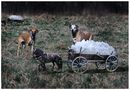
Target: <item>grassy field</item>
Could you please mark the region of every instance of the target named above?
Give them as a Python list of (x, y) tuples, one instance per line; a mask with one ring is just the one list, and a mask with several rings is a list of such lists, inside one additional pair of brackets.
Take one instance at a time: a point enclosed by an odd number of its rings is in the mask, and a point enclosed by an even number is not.
[[(47, 14), (43, 14), (38, 16), (31, 15), (25, 16), (28, 18), (22, 23), (9, 23), (5, 26), (1, 26), (2, 38), (2, 57), (1, 62), (2, 72), (1, 76), (2, 80), (2, 88), (95, 88), (101, 88), (99, 89), (106, 88), (128, 88), (128, 16), (126, 15), (109, 14), (105, 16), (98, 16), (91, 15), (81, 16), (77, 15), (75, 16), (53, 15)], [(70, 23), (74, 23), (78, 25), (80, 29), (84, 29), (93, 33), (96, 34), (94, 40), (107, 42), (115, 48), (116, 48), (119, 56), (119, 67), (116, 71), (111, 73), (106, 71), (107, 70), (97, 70), (95, 64), (91, 64), (87, 67), (89, 67), (88, 71), (83, 74), (77, 74), (69, 70), (65, 61), (67, 61), (67, 52), (68, 48), (72, 43), (71, 34), (68, 27)], [(31, 57), (27, 60), (24, 55), (20, 55), (19, 57), (16, 57), (17, 45), (15, 42), (17, 37), (18, 33), (24, 30), (29, 27), (34, 26), (34, 25), (40, 30), (36, 37), (36, 47), (50, 53), (53, 52), (60, 53), (64, 61), (62, 73), (55, 70), (51, 72), (51, 64), (46, 65), (48, 68), (46, 72), (39, 72), (38, 69), (38, 62), (36, 61)]]

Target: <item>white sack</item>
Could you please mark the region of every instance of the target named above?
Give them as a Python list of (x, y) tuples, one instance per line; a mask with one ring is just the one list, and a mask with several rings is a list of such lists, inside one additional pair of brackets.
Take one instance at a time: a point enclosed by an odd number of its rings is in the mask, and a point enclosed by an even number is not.
[(72, 45), (71, 48), (72, 49), (77, 53), (80, 53), (80, 48), (81, 50), (81, 54), (92, 54), (107, 55), (112, 55), (110, 54), (115, 55), (117, 54), (114, 48), (107, 43), (103, 42), (101, 42), (90, 40), (85, 41), (85, 40), (80, 41), (82, 42), (76, 42), (75, 45)]

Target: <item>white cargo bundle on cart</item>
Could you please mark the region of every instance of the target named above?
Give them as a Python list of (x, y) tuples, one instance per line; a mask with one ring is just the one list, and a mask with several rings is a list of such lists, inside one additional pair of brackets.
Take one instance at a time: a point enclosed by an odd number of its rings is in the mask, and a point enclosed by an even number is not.
[(100, 55), (116, 55), (116, 50), (111, 46), (107, 43), (103, 42), (101, 42), (90, 40), (85, 41), (85, 40), (80, 41), (82, 42), (78, 42), (74, 44), (76, 45), (72, 45), (71, 48), (72, 49), (77, 53), (80, 53), (81, 51), (81, 54), (97, 54), (98, 53)]

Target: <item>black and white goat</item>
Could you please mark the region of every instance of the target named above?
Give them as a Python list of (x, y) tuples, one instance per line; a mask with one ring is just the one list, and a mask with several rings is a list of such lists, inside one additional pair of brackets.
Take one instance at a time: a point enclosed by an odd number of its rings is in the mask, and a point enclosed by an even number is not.
[(89, 32), (85, 31), (83, 31), (79, 30), (79, 26), (77, 25), (73, 24), (69, 26), (71, 33), (72, 31), (73, 42), (76, 43), (74, 42), (79, 42), (83, 40), (83, 39), (88, 40), (92, 40), (93, 38), (93, 34)]

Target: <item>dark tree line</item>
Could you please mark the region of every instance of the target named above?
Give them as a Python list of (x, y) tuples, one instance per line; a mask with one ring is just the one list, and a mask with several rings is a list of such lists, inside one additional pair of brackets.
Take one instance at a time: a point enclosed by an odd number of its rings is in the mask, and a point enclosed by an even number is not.
[(2, 12), (7, 13), (14, 13), (12, 14), (21, 13), (33, 13), (31, 14), (39, 13), (43, 13), (45, 12), (54, 14), (55, 13), (64, 13), (62, 14), (67, 13), (71, 14), (74, 13), (78, 13), (80, 14), (89, 12), (90, 13), (103, 13), (107, 12), (112, 13), (118, 13), (125, 14), (123, 13), (127, 14), (128, 12), (128, 2), (77, 2), (79, 1), (75, 2), (33, 2), (35, 1), (31, 2), (9, 2), (5, 1), (7, 2), (2, 2)]

